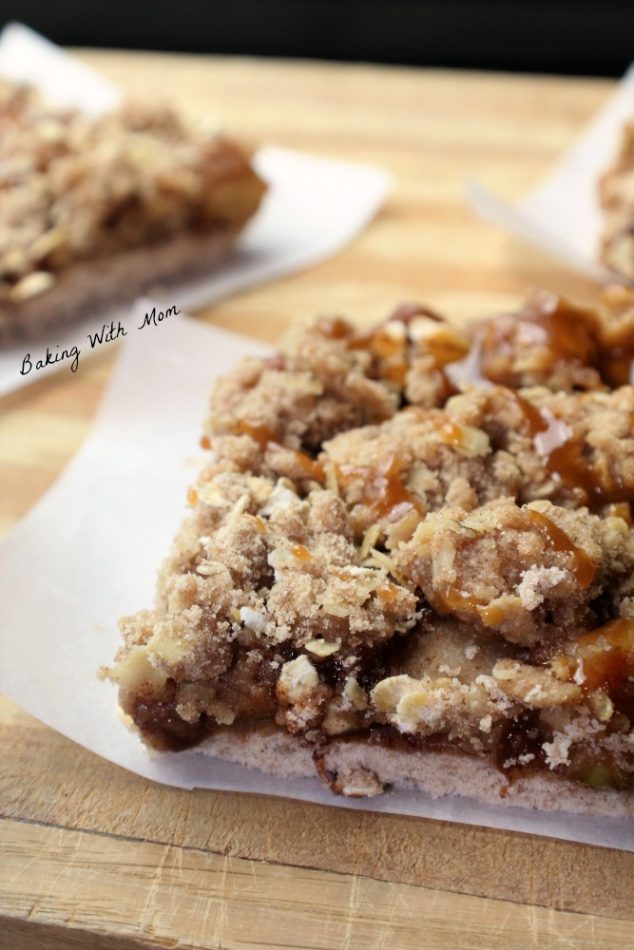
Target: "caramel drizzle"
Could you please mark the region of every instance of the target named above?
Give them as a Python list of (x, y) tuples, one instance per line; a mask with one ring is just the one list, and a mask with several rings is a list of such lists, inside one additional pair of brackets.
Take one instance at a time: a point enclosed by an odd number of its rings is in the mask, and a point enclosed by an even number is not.
[[(459, 616), (465, 612), (472, 613), (476, 610), (479, 615), (490, 606), (485, 604), (478, 598), (448, 585), (442, 589), (429, 594), (428, 598), (433, 607), (440, 613), (449, 614), (455, 614)], [(486, 626), (492, 623), (485, 621)]]
[(404, 384), (409, 366), (408, 361), (408, 340), (405, 332), (400, 336), (392, 335), (388, 329), (389, 323), (365, 333), (358, 334), (348, 341), (348, 348), (354, 350), (363, 350), (370, 353), (377, 365), (376, 370), (380, 378), (393, 383), (400, 387)]
[(568, 666), (570, 679), (579, 684), (586, 693), (600, 688), (613, 693), (623, 688), (634, 672), (634, 621), (626, 618), (616, 618), (603, 626), (579, 637), (571, 646), (569, 651), (560, 655), (556, 660)]
[(602, 375), (611, 387), (618, 387), (630, 384), (634, 385), (634, 340), (625, 340), (608, 348), (601, 354), (600, 366)]
[(403, 483), (401, 476), (404, 466), (404, 461), (395, 454), (390, 456), (381, 466), (375, 469), (370, 468), (344, 465), (338, 467), (337, 472), (344, 483), (352, 478), (361, 478), (364, 482), (364, 492), (360, 503), (367, 506), (378, 519), (388, 517), (394, 509), (405, 504), (424, 515), (424, 508), (419, 500), (408, 489)]
[(550, 372), (560, 363), (570, 363), (593, 370), (614, 387), (634, 382), (634, 339), (623, 333), (623, 339), (607, 342), (603, 340), (601, 324), (593, 310), (575, 306), (558, 295), (542, 294), (517, 313), (501, 315), (479, 323), (471, 330), (471, 345), (461, 350), (454, 340), (442, 339), (443, 318), (428, 308), (414, 304), (404, 304), (397, 308), (385, 323), (364, 333), (351, 335), (351, 328), (340, 318), (325, 318), (320, 323), (324, 335), (336, 339), (350, 337), (347, 344), (350, 349), (364, 349), (371, 353), (379, 363), (379, 376), (402, 386), (409, 366), (408, 351), (410, 346), (417, 348), (406, 331), (400, 339), (385, 330), (392, 323), (399, 322), (406, 328), (418, 315), (439, 322), (439, 334), (424, 339), (423, 350), (434, 358), (438, 370), (444, 373), (449, 387), (461, 383), (482, 384), (491, 383), (513, 387), (519, 386), (518, 373), (496, 366), (498, 356), (512, 355), (518, 336), (525, 334), (533, 344), (541, 348), (543, 362), (536, 373)]
[(580, 439), (569, 439), (550, 452), (547, 457), (547, 467), (550, 472), (556, 475), (563, 484), (569, 487), (577, 487), (583, 490), (591, 507), (598, 507), (608, 503), (632, 501), (634, 486), (627, 485), (617, 478), (611, 478), (607, 481), (602, 481), (583, 456), (584, 442)]
[(464, 359), (453, 362), (448, 371), (454, 382), (477, 384), (494, 383), (511, 387), (519, 386), (518, 374), (495, 365), (499, 356), (511, 356), (523, 332), (541, 351), (544, 362), (538, 369), (538, 374), (551, 371), (560, 363), (570, 363), (593, 370), (613, 388), (634, 382), (634, 342), (627, 330), (622, 335), (623, 339), (607, 341), (603, 340), (600, 322), (592, 311), (574, 306), (561, 297), (550, 295), (543, 295), (518, 313), (502, 315), (478, 324), (473, 328), (471, 348)]
[[(404, 304), (397, 308), (384, 324), (353, 336), (348, 342), (348, 348), (354, 350), (363, 350), (371, 354), (376, 364), (375, 370), (381, 379), (394, 383), (400, 388), (405, 384), (412, 357), (418, 353), (428, 355), (433, 359), (436, 370), (442, 374), (446, 392), (445, 399), (454, 394), (456, 391), (445, 371), (447, 365), (464, 357), (467, 347), (466, 343), (462, 348), (454, 336), (449, 336), (443, 330), (446, 325), (444, 320), (432, 310), (416, 304)], [(408, 331), (408, 325), (417, 317), (423, 317), (438, 323), (438, 333), (426, 337), (420, 341), (413, 340)], [(399, 324), (404, 328), (400, 334), (390, 333), (390, 327)]]
[(236, 434), (244, 434), (256, 441), (262, 450), (265, 450), (269, 443), (276, 443), (276, 433), (267, 426), (250, 422), (244, 419), (240, 419), (236, 423), (235, 428)]
[(325, 473), (323, 465), (317, 460), (313, 459), (305, 453), (299, 450), (286, 450), (293, 451), (296, 461), (302, 468), (305, 472), (307, 477), (312, 480), (323, 483), (325, 479)]
[(263, 452), (269, 445), (278, 446), (293, 454), (296, 462), (301, 466), (307, 478), (323, 483), (325, 479), (325, 474), (322, 464), (303, 451), (290, 449), (282, 445), (277, 439), (276, 433), (268, 427), (263, 425), (252, 423), (247, 420), (241, 419), (235, 424), (235, 433), (247, 435), (256, 441)]
[(550, 519), (541, 513), (532, 509), (524, 508), (524, 513), (546, 539), (549, 545), (554, 551), (570, 554), (573, 560), (573, 568), (575, 579), (581, 589), (585, 589), (591, 585), (596, 573), (596, 568), (592, 561), (585, 551), (573, 543), (569, 536)]
[[(572, 569), (576, 581), (580, 588), (585, 589), (590, 586), (595, 576), (596, 570), (594, 564), (584, 550), (573, 543), (569, 536), (550, 519), (541, 513), (529, 508), (518, 509), (518, 514), (535, 527), (552, 550), (571, 555), (572, 561)], [(505, 607), (495, 603), (486, 603), (477, 597), (448, 585), (441, 590), (433, 592), (429, 599), (432, 604), (439, 612), (460, 614), (465, 611), (472, 614), (476, 612), (486, 627), (495, 627), (502, 623), (506, 615)], [(465, 539), (466, 546), (479, 538)]]
[(477, 325), (474, 330), (471, 349), (463, 361), (455, 364), (451, 369), (452, 378), (469, 383), (491, 382), (511, 387), (519, 385), (517, 373), (512, 371), (506, 372), (496, 366), (496, 357), (508, 355), (512, 356), (523, 328), (533, 344), (543, 347), (545, 361), (539, 372), (552, 370), (559, 362), (572, 362), (581, 366), (596, 367), (600, 357), (598, 338), (598, 322), (591, 311), (575, 307), (559, 297), (544, 295), (518, 313), (502, 315)]
[(388, 605), (395, 603), (399, 597), (400, 591), (398, 587), (394, 584), (387, 582), (377, 587), (376, 592), (379, 599)]
[(460, 425), (448, 420), (437, 427), (436, 432), (443, 443), (457, 447), (462, 447), (465, 443), (465, 433)]
[[(412, 304), (404, 304), (396, 310), (384, 325), (355, 335), (350, 326), (339, 317), (322, 318), (318, 326), (325, 337), (345, 340), (347, 348), (367, 351), (376, 360), (376, 375), (400, 388), (404, 385), (410, 362), (410, 349), (419, 346), (408, 337), (407, 326), (417, 315), (438, 321), (439, 333), (422, 340), (421, 351), (431, 356), (445, 380), (447, 397), (456, 392), (455, 385), (459, 382), (513, 386), (517, 381), (513, 373), (500, 373), (494, 364), (496, 354), (512, 351), (517, 333), (524, 325), (526, 332), (542, 334), (534, 340), (547, 351), (547, 369), (561, 361), (570, 361), (593, 368), (598, 367), (616, 385), (631, 379), (634, 362), (634, 340), (625, 339), (616, 345), (601, 348), (599, 322), (591, 311), (575, 307), (559, 296), (544, 295), (516, 315), (506, 314), (478, 326), (472, 336), (471, 347), (465, 356), (453, 338), (446, 340), (442, 333), (443, 319), (427, 308)], [(522, 413), (526, 428), (549, 474), (566, 489), (581, 489), (588, 505), (595, 508), (611, 503), (625, 503), (634, 500), (634, 486), (597, 471), (584, 457), (585, 441), (580, 437), (574, 437), (563, 420), (541, 412), (513, 388), (508, 388)], [(235, 431), (251, 436), (264, 451), (270, 443), (278, 444), (276, 433), (265, 426), (239, 420)], [(416, 504), (404, 489), (389, 487), (397, 484), (388, 460), (384, 473), (367, 473), (368, 480), (384, 477), (387, 481), (384, 496), (391, 498), (401, 490), (400, 501)], [(323, 483), (325, 477), (322, 465), (304, 452), (295, 452), (296, 460), (310, 478)], [(449, 444), (459, 444), (460, 436), (446, 428), (441, 434)], [(396, 322), (404, 326), (403, 334), (391, 334), (388, 327)], [(387, 504), (375, 499), (370, 506), (384, 513)]]
[(351, 335), (352, 330), (346, 321), (339, 317), (321, 317), (317, 323), (317, 328), (322, 335), (330, 339), (343, 339)]
[(560, 419), (549, 413), (544, 415), (526, 399), (514, 390), (508, 389), (521, 411), (526, 424), (527, 433), (533, 438), (537, 454), (544, 460), (547, 471), (561, 484), (569, 489), (580, 488), (583, 492), (590, 507), (600, 507), (609, 503), (630, 502), (634, 497), (634, 486), (624, 483), (620, 479), (609, 476), (601, 477), (584, 456), (584, 440), (580, 437), (574, 437), (566, 424)]

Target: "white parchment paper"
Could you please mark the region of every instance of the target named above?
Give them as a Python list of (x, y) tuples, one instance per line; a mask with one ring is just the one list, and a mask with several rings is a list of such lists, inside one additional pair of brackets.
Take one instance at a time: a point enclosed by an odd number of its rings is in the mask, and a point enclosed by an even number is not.
[[(514, 807), (488, 806), (460, 798), (433, 799), (422, 793), (397, 790), (370, 801), (345, 800), (332, 795), (317, 779), (283, 780), (192, 752), (150, 756), (137, 737), (124, 726), (116, 711), (115, 687), (96, 680), (97, 667), (111, 662), (120, 640), (116, 624), (119, 616), (152, 605), (156, 573), (185, 511), (186, 489), (203, 457), (196, 449), (212, 380), (245, 354), (266, 351), (261, 344), (229, 334), (179, 315), (159, 325), (132, 332), (123, 342), (116, 370), (88, 440), (54, 486), (0, 545), (0, 691), (45, 723), (104, 758), (152, 780), (186, 789), (197, 787), (264, 793), (342, 807), (401, 813), (516, 830), (625, 849), (634, 849), (634, 821), (536, 812)], [(152, 304), (144, 300), (135, 307), (131, 321), (137, 327)]]
[[(370, 222), (390, 188), (391, 176), (380, 168), (331, 160), (288, 149), (265, 146), (254, 155), (254, 166), (270, 187), (262, 207), (245, 230), (230, 257), (216, 269), (193, 280), (172, 283), (163, 293), (158, 287), (151, 294), (160, 304), (192, 309), (205, 305), (253, 285), (263, 284), (328, 258), (346, 245)], [(0, 34), (0, 76), (36, 85), (44, 96), (59, 105), (72, 105), (97, 114), (117, 106), (122, 92), (96, 72), (22, 25), (12, 23)], [(131, 308), (119, 306), (93, 315), (60, 331), (52, 330), (32, 344), (21, 344), (0, 349), (0, 396), (56, 370), (60, 364), (51, 364), (42, 370), (21, 375), (25, 354), (30, 351), (33, 361), (45, 360), (47, 346), (52, 357), (76, 346), (89, 353), (87, 334), (96, 332), (106, 322), (127, 321)]]
[(629, 119), (634, 119), (634, 64), (599, 113), (579, 139), (556, 166), (532, 192), (516, 205), (508, 203), (477, 182), (467, 183), (467, 194), (471, 205), (482, 217), (559, 258), (584, 274), (600, 282), (626, 281), (621, 275), (616, 275), (599, 264), (597, 258), (602, 221), (597, 194), (597, 180), (616, 154), (622, 126)]

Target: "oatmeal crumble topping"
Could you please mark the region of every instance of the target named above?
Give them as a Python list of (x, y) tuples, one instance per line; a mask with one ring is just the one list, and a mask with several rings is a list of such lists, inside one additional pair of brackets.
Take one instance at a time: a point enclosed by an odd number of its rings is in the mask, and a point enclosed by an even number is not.
[(247, 728), (269, 721), (313, 747), (317, 770), (339, 793), (377, 794), (380, 784), (371, 770), (329, 773), (323, 757), (333, 737), (395, 746), (416, 753), (427, 748), (451, 749), (493, 761), (511, 778), (541, 769), (595, 786), (632, 787), (634, 770), (634, 537), (630, 504), (634, 499), (634, 387), (619, 335), (634, 313), (634, 294), (609, 290), (598, 311), (584, 311), (548, 294), (537, 295), (520, 311), (458, 331), (426, 308), (402, 307), (378, 329), (360, 333), (339, 317), (292, 329), (277, 355), (244, 361), (216, 385), (203, 439), (211, 457), (189, 496), (190, 514), (160, 575), (155, 607), (121, 621), (125, 643), (109, 676), (119, 684), (121, 702), (150, 744), (176, 749), (196, 744), (222, 723)]

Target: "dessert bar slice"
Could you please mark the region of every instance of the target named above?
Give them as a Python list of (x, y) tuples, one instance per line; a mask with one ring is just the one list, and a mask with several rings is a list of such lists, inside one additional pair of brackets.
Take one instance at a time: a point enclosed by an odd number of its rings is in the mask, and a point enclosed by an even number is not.
[(96, 119), (74, 110), (56, 111), (44, 106), (32, 89), (0, 81), (0, 341), (30, 336), (47, 324), (64, 322), (96, 305), (113, 302), (113, 295), (128, 299), (159, 280), (168, 281), (216, 263), (257, 208), (265, 189), (242, 148), (226, 138), (197, 131), (169, 108), (130, 106)]
[(608, 268), (634, 282), (634, 122), (629, 122), (622, 129), (618, 152), (615, 160), (601, 177), (599, 183), (599, 200), (604, 214), (604, 224), (600, 247), (600, 259)]
[(119, 686), (121, 705), (149, 745), (168, 751), (194, 747), (287, 776), (315, 772), (337, 793), (374, 796), (395, 781), (429, 790), (550, 807), (629, 813), (634, 806), (634, 534), (630, 504), (634, 498), (634, 389), (631, 382), (634, 293), (609, 290), (597, 311), (578, 308), (553, 295), (539, 294), (520, 310), (458, 330), (425, 307), (401, 307), (380, 327), (362, 333), (340, 318), (324, 318), (291, 330), (278, 353), (266, 359), (247, 359), (215, 386), (203, 441), (210, 459), (188, 496), (190, 512), (159, 577), (156, 605), (122, 621), (124, 643), (108, 676)]

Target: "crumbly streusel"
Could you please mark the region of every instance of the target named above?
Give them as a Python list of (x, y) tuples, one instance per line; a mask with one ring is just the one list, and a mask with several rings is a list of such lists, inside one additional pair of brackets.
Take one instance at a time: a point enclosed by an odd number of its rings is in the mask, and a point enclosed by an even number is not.
[(424, 308), (404, 307), (378, 329), (362, 334), (337, 317), (292, 330), (277, 355), (245, 361), (216, 385), (203, 441), (213, 456), (189, 495), (191, 512), (162, 571), (155, 608), (122, 621), (125, 643), (109, 676), (120, 685), (120, 701), (150, 743), (177, 749), (199, 742), (219, 724), (249, 727), (266, 720), (314, 745), (318, 757), (333, 737), (354, 736), (411, 749), (452, 748), (495, 761), (509, 775), (532, 769), (558, 773), (588, 784), (631, 788), (634, 769), (632, 718), (634, 714), (634, 537), (630, 504), (634, 498), (634, 402), (630, 349), (634, 295), (609, 290), (599, 311), (584, 311), (550, 295), (539, 295), (515, 315), (504, 315), (460, 332)]

